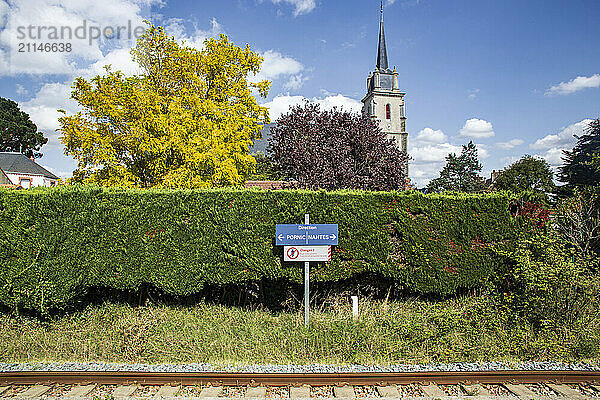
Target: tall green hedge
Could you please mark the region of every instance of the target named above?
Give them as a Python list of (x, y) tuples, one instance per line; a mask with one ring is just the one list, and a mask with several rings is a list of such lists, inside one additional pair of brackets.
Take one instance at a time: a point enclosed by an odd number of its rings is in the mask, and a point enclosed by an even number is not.
[(314, 264), (311, 279), (326, 281), (339, 280), (363, 272), (375, 272), (394, 279), (398, 286), (417, 293), (451, 294), (460, 288), (478, 287), (503, 265), (492, 254), (490, 246), (514, 243), (520, 225), (508, 210), (512, 200), (509, 194), (468, 195), (464, 194), (424, 195), (417, 192), (304, 191), (212, 190), (126, 190), (91, 187), (60, 188), (16, 191), (0, 190), (0, 303), (10, 307), (23, 307), (42, 310), (52, 307), (60, 307), (82, 295), (92, 286), (134, 291), (146, 282), (172, 294), (185, 295), (197, 292), (206, 284), (217, 285), (263, 279), (285, 279), (302, 282), (302, 263), (282, 263), (282, 250), (274, 245), (275, 223), (301, 223), (305, 213), (310, 213), (312, 223), (339, 223), (340, 238), (331, 263)]

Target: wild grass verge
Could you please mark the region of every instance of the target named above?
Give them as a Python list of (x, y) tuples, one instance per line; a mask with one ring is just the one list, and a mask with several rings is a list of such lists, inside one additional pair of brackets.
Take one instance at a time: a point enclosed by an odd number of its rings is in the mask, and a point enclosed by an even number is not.
[(89, 306), (81, 312), (55, 317), (47, 321), (4, 314), (0, 315), (0, 362), (96, 361), (126, 363), (176, 363), (205, 362), (217, 364), (289, 363), (378, 364), (477, 361), (501, 361), (510, 362), (524, 360), (585, 361), (600, 359), (600, 318), (596, 312), (565, 326), (535, 327), (505, 311), (492, 296), (464, 296), (444, 301), (428, 301), (416, 299), (393, 301), (361, 299), (359, 319), (353, 321), (349, 297), (337, 296), (313, 308), (310, 327), (303, 326), (303, 312), (270, 312), (261, 308), (244, 308), (202, 303), (192, 306), (149, 305), (138, 307), (111, 303)]

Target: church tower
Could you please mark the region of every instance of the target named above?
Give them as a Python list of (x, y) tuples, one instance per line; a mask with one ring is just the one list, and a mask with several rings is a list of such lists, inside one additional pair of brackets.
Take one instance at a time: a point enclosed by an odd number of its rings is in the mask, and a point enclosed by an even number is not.
[[(363, 106), (362, 110), (363, 114), (369, 116), (378, 122), (380, 128), (390, 138), (395, 139), (400, 150), (407, 153), (407, 146), (408, 134), (406, 131), (406, 123), (404, 93), (400, 91), (399, 86), (398, 73), (395, 68), (390, 71), (388, 64), (386, 45), (385, 40), (383, 16), (383, 1), (381, 4), (381, 13), (378, 50), (376, 68), (367, 78), (367, 93), (362, 100)], [(404, 168), (408, 177), (408, 164)]]

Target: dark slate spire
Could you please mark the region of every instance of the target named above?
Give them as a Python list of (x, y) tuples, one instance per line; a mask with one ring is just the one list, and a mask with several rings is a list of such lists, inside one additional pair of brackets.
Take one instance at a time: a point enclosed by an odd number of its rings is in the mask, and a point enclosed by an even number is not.
[(377, 61), (376, 67), (381, 70), (388, 70), (388, 65), (387, 54), (385, 40), (384, 28), (383, 17), (383, 1), (381, 1), (381, 15), (380, 24), (379, 41)]

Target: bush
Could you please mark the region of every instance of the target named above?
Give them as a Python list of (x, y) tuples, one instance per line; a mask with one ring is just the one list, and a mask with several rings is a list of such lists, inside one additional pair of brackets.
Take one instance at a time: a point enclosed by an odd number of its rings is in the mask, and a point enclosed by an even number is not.
[(590, 188), (582, 190), (575, 190), (572, 196), (560, 199), (558, 203), (555, 221), (559, 231), (564, 239), (575, 249), (579, 257), (590, 265), (597, 264), (600, 253), (600, 190), (597, 188)]
[(338, 223), (340, 232), (339, 246), (334, 249), (332, 263), (315, 263), (311, 268), (311, 279), (317, 281), (336, 281), (367, 272), (393, 279), (398, 288), (415, 293), (451, 294), (460, 289), (479, 287), (490, 281), (504, 261), (492, 251), (492, 247), (510, 248), (520, 230), (520, 222), (508, 211), (513, 197), (505, 193), (479, 194), (445, 194), (423, 195), (417, 192), (306, 191), (208, 190), (127, 190), (92, 187), (63, 187), (59, 188), (21, 191), (0, 190), (0, 304), (16, 309), (22, 307), (42, 311), (63, 306), (78, 299), (94, 286), (129, 291), (137, 290), (144, 284), (152, 285), (170, 294), (185, 295), (196, 293), (205, 286), (275, 279), (303, 282), (302, 263), (282, 263), (282, 248), (274, 246), (274, 229), (276, 223), (300, 223), (305, 213), (310, 213), (312, 223)]
[(550, 327), (572, 323), (586, 314), (593, 315), (597, 312), (599, 302), (600, 284), (598, 277), (592, 274), (585, 268), (585, 264), (576, 258), (575, 252), (552, 228), (545, 231), (538, 231), (536, 235), (519, 241), (516, 247), (508, 251), (499, 251), (500, 255), (506, 256), (510, 266), (504, 280), (500, 281), (504, 304), (517, 315), (526, 318), (537, 327)]

